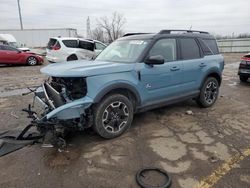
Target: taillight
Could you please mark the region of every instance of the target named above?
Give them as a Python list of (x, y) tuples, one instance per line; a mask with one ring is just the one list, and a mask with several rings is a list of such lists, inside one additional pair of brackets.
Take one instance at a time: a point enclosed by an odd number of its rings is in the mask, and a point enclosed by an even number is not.
[(59, 50), (61, 47), (60, 43), (57, 41), (54, 46), (51, 47), (52, 50)]
[(54, 46), (53, 45), (52, 50), (59, 50), (60, 48), (60, 46), (56, 46), (58, 45)]
[(244, 60), (242, 60), (240, 64), (240, 68), (245, 68), (247, 64), (248, 63)]

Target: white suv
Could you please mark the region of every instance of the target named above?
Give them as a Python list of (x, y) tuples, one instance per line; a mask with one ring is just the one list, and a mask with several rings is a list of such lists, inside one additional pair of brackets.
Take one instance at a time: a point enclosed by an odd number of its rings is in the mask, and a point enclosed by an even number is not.
[(46, 57), (48, 61), (52, 63), (55, 62), (59, 62), (76, 60), (83, 59), (89, 60), (92, 59), (98, 55), (106, 46), (106, 45), (99, 41), (86, 39), (78, 38), (68, 38), (62, 37), (64, 38), (58, 37), (54, 37), (56, 38), (50, 38), (49, 42), (46, 49), (47, 53)]

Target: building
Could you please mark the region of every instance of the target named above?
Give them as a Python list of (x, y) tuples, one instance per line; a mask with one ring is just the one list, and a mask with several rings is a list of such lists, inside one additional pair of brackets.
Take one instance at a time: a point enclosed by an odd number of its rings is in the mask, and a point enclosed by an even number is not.
[(42, 47), (46, 47), (47, 44), (49, 40), (49, 38), (54, 37), (59, 37), (57, 36), (66, 37), (76, 37), (78, 36), (77, 31), (76, 29), (68, 28), (60, 28), (56, 29), (23, 29), (25, 30), (12, 29), (0, 30), (0, 34), (10, 34), (14, 36), (16, 38), (17, 42), (23, 46), (31, 48)]

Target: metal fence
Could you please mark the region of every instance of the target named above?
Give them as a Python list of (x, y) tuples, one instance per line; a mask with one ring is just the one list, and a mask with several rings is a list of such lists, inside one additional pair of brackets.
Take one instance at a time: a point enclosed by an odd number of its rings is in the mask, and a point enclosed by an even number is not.
[(240, 53), (250, 52), (250, 38), (243, 38), (239, 39), (227, 39), (217, 40), (218, 46), (221, 53), (228, 52), (242, 52)]

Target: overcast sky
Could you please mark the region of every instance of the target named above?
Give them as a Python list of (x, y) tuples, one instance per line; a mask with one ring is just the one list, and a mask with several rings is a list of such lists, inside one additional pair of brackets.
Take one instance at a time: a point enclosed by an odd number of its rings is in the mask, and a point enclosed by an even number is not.
[[(230, 35), (234, 32), (235, 34), (244, 33), (250, 33), (250, 0), (236, 0), (232, 1), (228, 0), (134, 0), (125, 0), (121, 1), (115, 0), (20, 0), (23, 19), (23, 24), (25, 29), (48, 28), (76, 28), (80, 34), (85, 34), (86, 30), (86, 20), (89, 15), (91, 22), (91, 30), (95, 27), (97, 18), (110, 15), (115, 11), (123, 14), (127, 21), (123, 29), (127, 32), (156, 32), (162, 29), (167, 29), (171, 28), (178, 29), (187, 29), (191, 27), (196, 30), (203, 30), (218, 34)], [(0, 29), (20, 29), (17, 4), (17, 0), (0, 0)]]

